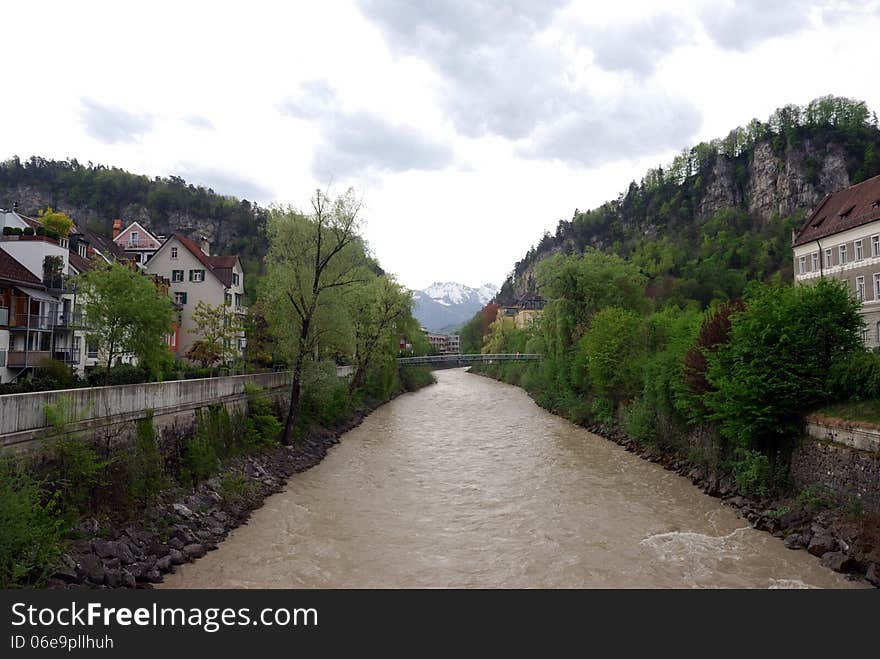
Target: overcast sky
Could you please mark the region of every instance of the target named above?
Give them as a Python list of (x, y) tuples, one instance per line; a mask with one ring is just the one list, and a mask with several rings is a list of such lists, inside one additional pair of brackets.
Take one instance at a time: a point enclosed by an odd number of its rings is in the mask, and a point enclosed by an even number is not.
[(0, 106), (0, 158), (37, 155), (113, 165), (148, 175), (178, 175), (223, 194), (306, 207), (314, 188), (330, 186), (337, 193), (353, 185), (365, 200), (365, 234), (376, 257), (406, 285), (420, 289), (435, 281), (500, 284), (517, 260), (560, 220), (616, 197), (633, 180), (697, 141), (719, 137), (753, 117), (764, 119), (777, 107), (831, 93), (858, 98), (880, 111), (877, 38), (880, 33), (879, 2), (779, 0), (664, 2), (572, 2), (549, 0), (468, 1), (338, 0), (287, 3), (267, 2), (28, 2), (3, 3), (3, 70)]

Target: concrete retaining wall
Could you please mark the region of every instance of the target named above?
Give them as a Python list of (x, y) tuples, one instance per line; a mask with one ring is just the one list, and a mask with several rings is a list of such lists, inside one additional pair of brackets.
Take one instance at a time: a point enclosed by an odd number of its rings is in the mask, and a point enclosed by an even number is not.
[(73, 429), (79, 430), (123, 424), (143, 417), (146, 410), (153, 410), (154, 418), (161, 422), (162, 417), (174, 418), (194, 416), (194, 410), (212, 403), (222, 403), (232, 406), (245, 398), (244, 387), (249, 383), (260, 386), (276, 398), (283, 395), (290, 385), (290, 372), (278, 372), (202, 379), (17, 394), (0, 396), (0, 447), (21, 447), (37, 440), (48, 432), (49, 427), (44, 409), (45, 405), (63, 405), (71, 411)]
[(880, 430), (872, 428), (863, 427), (847, 421), (811, 416), (806, 418), (806, 435), (820, 440), (833, 442), (866, 451), (880, 451)]

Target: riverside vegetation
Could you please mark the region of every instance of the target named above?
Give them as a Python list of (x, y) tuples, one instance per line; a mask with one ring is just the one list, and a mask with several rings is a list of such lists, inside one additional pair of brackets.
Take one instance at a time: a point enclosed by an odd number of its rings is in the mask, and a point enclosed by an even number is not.
[(159, 435), (154, 429), (150, 412), (136, 424), (133, 441), (120, 441), (118, 429), (107, 429), (88, 435), (72, 430), (77, 415), (63, 403), (46, 409), (54, 428), (41, 454), (0, 458), (0, 576), (0, 587), (85, 586), (132, 587), (161, 581), (161, 575), (213, 548), (268, 495), (282, 489), (288, 476), (317, 464), (342, 433), (358, 424), (369, 411), (402, 391), (413, 391), (434, 381), (428, 369), (408, 368), (390, 381), (374, 381), (350, 395), (348, 383), (337, 380), (332, 363), (308, 368), (303, 389), (303, 403), (291, 446), (280, 445), (283, 426), (275, 401), (254, 385), (247, 388), (247, 406), (230, 412), (221, 403), (198, 410), (192, 433)]
[[(413, 391), (435, 381), (427, 368), (398, 368), (399, 337), (408, 337), (418, 355), (430, 350), (412, 314), (412, 296), (380, 268), (357, 233), (356, 202), (350, 192), (336, 199), (317, 193), (313, 215), (286, 208), (272, 211), (267, 277), (258, 294), (267, 309), (264, 340), (293, 367), (291, 404), (283, 411), (259, 389), (247, 389), (247, 407), (230, 412), (220, 403), (198, 411), (192, 433), (156, 435), (150, 414), (136, 424), (133, 440), (123, 440), (120, 429), (105, 428), (85, 433), (75, 431), (78, 412), (65, 404), (45, 408), (53, 430), (40, 454), (0, 458), (0, 587), (82, 584), (115, 587), (154, 583), (177, 565), (205, 554), (269, 494), (282, 488), (287, 477), (319, 462), (341, 433), (356, 425), (368, 412), (403, 391)], [(350, 382), (337, 378), (335, 362), (346, 360), (356, 365)]]
[(483, 338), (485, 352), (525, 352), (545, 355), (541, 363), (481, 365), (472, 369), (526, 389), (539, 405), (692, 477), (712, 494), (728, 497), (752, 522), (785, 537), (788, 547), (808, 547), (832, 568), (866, 574), (875, 585), (880, 585), (880, 535), (877, 515), (862, 509), (858, 499), (844, 499), (818, 487), (794, 493), (789, 476), (789, 460), (802, 436), (803, 414), (825, 405), (880, 396), (880, 355), (865, 350), (860, 340), (859, 303), (837, 281), (821, 280), (814, 285), (796, 287), (776, 280), (748, 285), (742, 298), (734, 302), (718, 301), (703, 311), (696, 305), (656, 305), (645, 294), (647, 279), (635, 265), (616, 256), (590, 250), (582, 256), (555, 256), (538, 264), (538, 289), (548, 300), (541, 319), (522, 330), (498, 319)]

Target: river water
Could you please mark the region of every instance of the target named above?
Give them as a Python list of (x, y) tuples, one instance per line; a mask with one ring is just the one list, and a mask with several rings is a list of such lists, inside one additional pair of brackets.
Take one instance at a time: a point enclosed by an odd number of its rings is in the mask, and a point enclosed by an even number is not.
[(616, 445), (541, 409), (520, 389), (455, 369), (437, 372), (438, 384), (386, 404), (348, 434), (317, 467), (291, 478), (285, 491), (270, 497), (246, 525), (232, 532), (216, 551), (166, 577), (164, 587), (204, 588), (339, 587), (660, 587), (855, 587), (851, 582), (819, 565), (807, 552), (786, 550), (781, 540), (753, 529), (730, 508), (699, 491), (687, 480), (635, 456)]

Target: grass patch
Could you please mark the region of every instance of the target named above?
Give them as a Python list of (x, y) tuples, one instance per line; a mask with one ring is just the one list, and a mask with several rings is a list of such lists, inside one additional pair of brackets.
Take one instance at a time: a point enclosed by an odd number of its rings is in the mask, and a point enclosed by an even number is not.
[(865, 422), (880, 425), (880, 399), (872, 399), (868, 400), (854, 401), (832, 404), (819, 409), (814, 413), (823, 416), (853, 422)]

